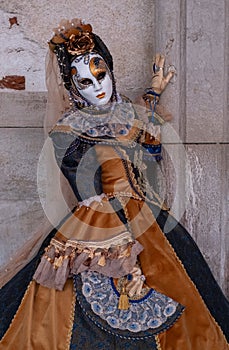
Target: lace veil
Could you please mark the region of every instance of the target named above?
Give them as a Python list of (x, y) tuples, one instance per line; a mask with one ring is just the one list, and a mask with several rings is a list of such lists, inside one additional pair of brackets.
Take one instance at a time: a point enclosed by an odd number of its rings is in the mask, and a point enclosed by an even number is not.
[[(92, 28), (90, 24), (85, 24), (79, 19), (75, 18), (70, 21), (65, 19), (61, 21), (58, 27), (54, 29), (54, 36), (49, 42), (49, 49), (46, 59), (46, 69), (47, 103), (44, 121), (44, 130), (46, 138), (38, 163), (37, 174), (38, 191), (45, 214), (43, 222), (35, 230), (31, 230), (31, 237), (0, 269), (0, 288), (4, 285), (36, 255), (43, 241), (51, 231), (71, 210), (76, 204), (76, 199), (67, 181), (62, 174), (56, 163), (52, 143), (48, 136), (49, 132), (60, 118), (70, 107), (70, 101), (68, 93), (71, 92), (71, 85), (69, 67), (69, 57), (66, 51), (72, 55), (79, 55), (94, 49), (103, 56), (113, 74), (113, 62), (111, 54), (101, 39), (96, 34), (92, 33)], [(59, 57), (60, 65), (58, 64), (57, 57)], [(116, 91), (114, 84), (114, 91)]]
[[(48, 137), (48, 133), (56, 123), (63, 113), (70, 108), (68, 95), (61, 78), (55, 54), (49, 49), (46, 59), (46, 83), (48, 91), (47, 94), (47, 103), (44, 121), (44, 130), (46, 138), (40, 157), (38, 164), (38, 190), (44, 211), (44, 218), (42, 223), (35, 229), (31, 231), (31, 238), (20, 248), (14, 254), (0, 269), (0, 288), (4, 285), (36, 255), (44, 239), (58, 223), (70, 210), (76, 204), (75, 199), (69, 186), (56, 164), (52, 144)], [(56, 204), (50, 213), (51, 203), (51, 202)]]

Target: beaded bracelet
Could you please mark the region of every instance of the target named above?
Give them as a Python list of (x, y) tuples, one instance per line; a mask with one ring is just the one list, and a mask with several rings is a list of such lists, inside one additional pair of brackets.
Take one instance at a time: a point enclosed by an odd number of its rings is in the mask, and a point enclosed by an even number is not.
[[(155, 121), (155, 119), (154, 114), (156, 109), (156, 105), (159, 101), (160, 96), (161, 94), (156, 93), (152, 88), (149, 88), (145, 89), (145, 94), (143, 96), (144, 100), (147, 100), (149, 102), (151, 113), (151, 122), (154, 123)], [(152, 101), (151, 95), (153, 96), (153, 100)], [(153, 102), (153, 106), (152, 104)]]

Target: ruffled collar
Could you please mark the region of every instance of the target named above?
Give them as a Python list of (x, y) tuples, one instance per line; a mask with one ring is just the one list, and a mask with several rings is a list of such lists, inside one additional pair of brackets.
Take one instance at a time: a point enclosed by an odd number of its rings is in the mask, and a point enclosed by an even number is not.
[(83, 132), (90, 136), (94, 137), (103, 136), (116, 137), (117, 134), (122, 135), (126, 135), (129, 131), (133, 124), (136, 114), (132, 104), (128, 101), (121, 99), (117, 102), (113, 102), (108, 106), (99, 109), (90, 107), (85, 108), (81, 110), (73, 110), (67, 113), (58, 121), (57, 126), (70, 126), (74, 130)]

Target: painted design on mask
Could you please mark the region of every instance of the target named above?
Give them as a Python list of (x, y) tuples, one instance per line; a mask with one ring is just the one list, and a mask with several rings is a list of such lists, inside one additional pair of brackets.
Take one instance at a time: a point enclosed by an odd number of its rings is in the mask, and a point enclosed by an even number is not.
[(112, 81), (110, 72), (105, 62), (101, 56), (95, 53), (91, 53), (86, 61), (83, 59), (83, 56), (77, 58), (72, 62), (71, 66), (71, 70), (72, 80), (74, 84), (78, 90), (81, 96), (93, 105), (98, 106), (108, 103), (112, 95), (113, 89)]

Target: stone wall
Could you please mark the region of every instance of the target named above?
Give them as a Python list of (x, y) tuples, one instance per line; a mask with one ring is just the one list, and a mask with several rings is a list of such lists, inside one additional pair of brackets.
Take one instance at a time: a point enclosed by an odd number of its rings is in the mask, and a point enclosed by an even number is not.
[[(170, 64), (174, 64), (177, 72), (161, 100), (173, 114), (173, 120), (163, 131), (165, 147), (163, 170), (165, 177), (167, 199), (176, 217), (182, 221), (196, 240), (220, 285), (228, 294), (228, 258), (229, 254), (227, 206), (228, 194), (228, 120), (227, 116), (228, 98), (227, 88), (228, 84), (228, 6), (227, 1), (206, 0), (200, 1), (167, 0), (97, 1), (68, 0), (63, 9), (63, 2), (28, 1), (2, 0), (0, 11), (1, 26), (0, 35), (2, 49), (0, 53), (0, 79), (7, 75), (25, 75), (26, 91), (0, 90), (0, 147), (0, 159), (2, 172), (0, 188), (0, 202), (1, 236), (4, 243), (0, 248), (0, 259), (2, 264), (20, 246), (30, 237), (31, 229), (40, 223), (44, 215), (39, 200), (36, 182), (38, 160), (44, 141), (42, 126), (45, 109), (46, 96), (45, 77), (45, 57), (47, 49), (47, 41), (61, 18), (80, 17), (93, 24), (94, 30), (106, 43), (112, 53), (115, 64), (115, 73), (119, 91), (133, 98), (150, 85), (151, 62), (153, 54), (158, 51), (166, 54), (166, 67)], [(9, 19), (16, 16), (18, 25), (14, 23), (10, 29)]]
[(179, 142), (175, 142), (167, 132), (163, 141), (168, 143), (169, 155), (165, 164), (165, 172), (167, 180), (169, 202), (174, 204), (174, 210), (178, 218), (186, 210), (182, 221), (197, 242), (219, 283), (228, 294), (229, 265), (228, 206), (228, 143), (229, 139), (228, 126), (228, 21), (229, 8), (227, 1), (218, 2), (214, 0), (206, 1), (159, 1), (155, 2), (155, 17), (158, 21), (155, 38), (155, 51), (164, 50), (175, 65), (178, 73), (175, 80), (163, 96), (166, 105), (174, 116), (172, 124), (184, 146), (186, 151), (185, 162), (177, 174), (177, 186), (178, 200), (174, 203), (174, 183), (171, 179), (172, 168), (169, 164), (171, 156), (182, 159), (182, 151)]

